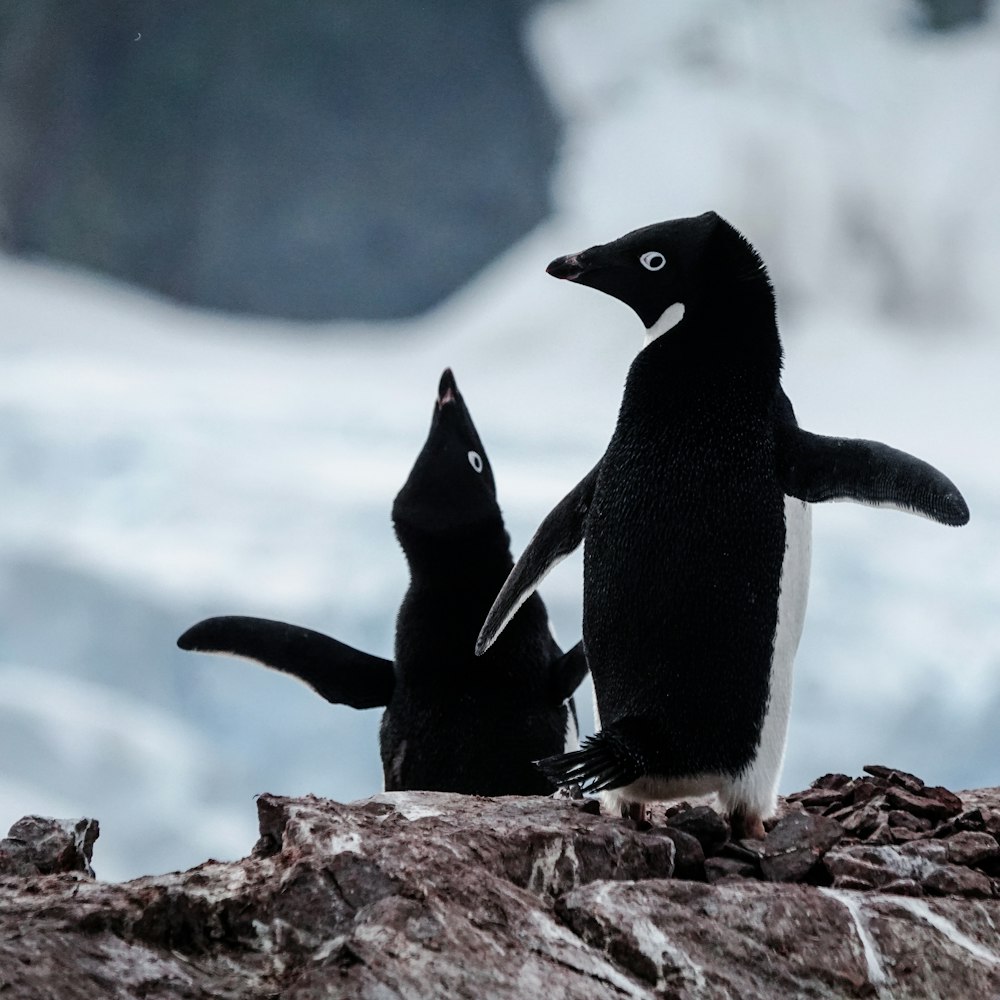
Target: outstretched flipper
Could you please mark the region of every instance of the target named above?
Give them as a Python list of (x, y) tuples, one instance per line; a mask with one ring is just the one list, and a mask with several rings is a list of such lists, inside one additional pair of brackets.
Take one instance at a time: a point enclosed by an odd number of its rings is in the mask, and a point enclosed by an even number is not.
[(779, 390), (778, 410), (777, 457), (779, 479), (786, 494), (811, 503), (846, 500), (877, 506), (889, 507), (924, 516), (947, 525), (960, 526), (969, 522), (969, 510), (959, 490), (948, 478), (929, 464), (909, 454), (878, 442), (822, 436), (798, 428), (790, 403), (784, 393)]
[(586, 675), (589, 669), (582, 640), (552, 663), (550, 668), (551, 672), (550, 679), (551, 699), (554, 704), (560, 704), (571, 697)]
[(583, 539), (585, 518), (591, 502), (600, 465), (600, 461), (577, 486), (567, 494), (547, 516), (537, 530), (506, 580), (486, 618), (475, 648), (476, 655), (481, 655), (489, 648), (523, 604), (537, 588), (543, 579), (554, 566), (577, 548)]
[(559, 786), (578, 784), (583, 792), (597, 792), (629, 785), (648, 772), (648, 765), (642, 753), (613, 725), (587, 738), (580, 750), (535, 761), (536, 765), (551, 782)]
[(240, 616), (224, 616), (206, 619), (186, 631), (177, 641), (179, 647), (186, 650), (229, 654), (248, 658), (301, 679), (328, 701), (361, 709), (387, 706), (393, 691), (394, 675), (392, 662), (357, 650), (325, 635), (306, 628), (272, 620)]

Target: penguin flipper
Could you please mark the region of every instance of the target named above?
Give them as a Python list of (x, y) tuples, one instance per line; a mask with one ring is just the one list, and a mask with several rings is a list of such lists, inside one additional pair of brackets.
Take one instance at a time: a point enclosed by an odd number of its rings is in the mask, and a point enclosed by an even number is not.
[(488, 613), (475, 647), (476, 655), (482, 655), (495, 641), (517, 611), (536, 589), (552, 567), (575, 550), (583, 540), (585, 518), (591, 502), (600, 466), (600, 461), (557, 505), (544, 519), (513, 568)]
[(589, 671), (582, 640), (551, 664), (551, 698), (554, 704), (561, 704), (571, 697)]
[(176, 642), (180, 648), (193, 651), (225, 653), (251, 659), (300, 679), (328, 701), (360, 709), (386, 706), (394, 690), (393, 662), (363, 652), (310, 629), (272, 620), (240, 616), (223, 616), (206, 619), (187, 630)]
[(969, 509), (957, 487), (943, 474), (929, 464), (907, 453), (875, 441), (829, 437), (814, 434), (797, 428), (787, 428), (779, 439), (778, 462), (779, 479), (786, 494), (811, 503), (841, 500), (848, 500), (880, 507), (891, 507), (923, 516), (947, 525), (960, 526), (969, 521)]
[(535, 762), (537, 766), (552, 783), (558, 786), (579, 784), (583, 792), (597, 792), (629, 785), (649, 771), (644, 755), (622, 733), (615, 724), (585, 739), (580, 750), (553, 756)]

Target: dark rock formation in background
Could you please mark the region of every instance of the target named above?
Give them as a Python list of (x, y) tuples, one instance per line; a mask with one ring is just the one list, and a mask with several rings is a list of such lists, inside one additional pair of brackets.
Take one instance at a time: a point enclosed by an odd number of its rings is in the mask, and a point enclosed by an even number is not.
[(405, 0), (314, 2), (310, 0), (104, 0), (96, 5), (36, 0), (0, 5), (0, 237), (12, 253), (42, 254), (117, 276), (188, 302), (234, 311), (304, 319), (400, 317), (432, 307), (548, 213), (548, 175), (558, 139), (558, 126), (522, 42), (525, 17), (534, 0), (450, 0), (418, 5)]
[(709, 808), (682, 804), (654, 813), (658, 825), (598, 815), (594, 800), (465, 797), (440, 793), (392, 793), (353, 803), (260, 796), (260, 839), (250, 857), (228, 865), (210, 861), (188, 872), (102, 885), (82, 872), (77, 844), (89, 860), (88, 821), (50, 825), (22, 821), (0, 848), (0, 989), (21, 1000), (92, 998), (341, 998), (685, 998), (986, 997), (1000, 993), (999, 898), (1000, 788), (956, 795), (889, 768), (871, 768), (869, 777), (826, 776), (786, 802), (763, 842), (731, 842), (725, 823)]

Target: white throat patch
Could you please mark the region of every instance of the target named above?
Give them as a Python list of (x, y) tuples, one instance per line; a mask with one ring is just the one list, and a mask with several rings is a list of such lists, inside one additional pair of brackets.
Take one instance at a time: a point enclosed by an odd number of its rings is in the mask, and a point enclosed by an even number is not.
[(654, 341), (678, 324), (683, 318), (685, 311), (685, 305), (681, 302), (676, 302), (666, 308), (657, 321), (647, 329), (642, 347), (647, 347)]

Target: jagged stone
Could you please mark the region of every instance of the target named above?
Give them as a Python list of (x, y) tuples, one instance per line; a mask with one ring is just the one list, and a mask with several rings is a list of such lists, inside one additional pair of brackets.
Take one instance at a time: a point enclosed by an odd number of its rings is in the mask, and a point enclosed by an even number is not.
[(693, 836), (699, 841), (706, 857), (711, 857), (728, 841), (730, 834), (729, 823), (710, 806), (697, 806), (668, 816), (667, 825)]
[(992, 898), (995, 894), (991, 879), (985, 875), (972, 869), (955, 865), (941, 865), (925, 877), (921, 883), (925, 891), (933, 895), (948, 896), (956, 895), (977, 898)]
[[(977, 858), (986, 841), (967, 837), (916, 841), (900, 846), (840, 843), (829, 849), (819, 863), (832, 887), (760, 882), (756, 858), (767, 842), (730, 842), (704, 864), (710, 884), (668, 877), (692, 834), (642, 828), (616, 817), (593, 815), (593, 800), (489, 799), (434, 793), (391, 793), (348, 805), (311, 798), (260, 797), (261, 838), (245, 860), (113, 885), (70, 874), (0, 876), (0, 995), (25, 1000), (80, 1000), (106, 996), (121, 1000), (317, 1000), (342, 996), (365, 1000), (419, 1000), (446, 997), (570, 1000), (608, 996), (687, 999), (732, 996), (746, 1000), (877, 995), (903, 999), (929, 996), (1000, 996), (1000, 901), (989, 875), (953, 860)], [(781, 816), (771, 832), (772, 843), (792, 830), (829, 822), (798, 810)], [(1000, 790), (982, 790), (962, 808), (990, 810), (1000, 802)]]
[(810, 811), (818, 809), (824, 809), (834, 805), (840, 805), (843, 801), (843, 795), (836, 789), (812, 789), (790, 795), (787, 800), (797, 802), (805, 809)]
[(839, 789), (849, 784), (852, 780), (850, 776), (839, 773), (828, 773), (818, 778), (812, 782), (810, 787), (813, 789)]
[(743, 858), (737, 858), (725, 856), (714, 856), (706, 860), (704, 865), (705, 875), (705, 880), (710, 883), (716, 883), (722, 880), (735, 879), (739, 880), (752, 879), (759, 877), (760, 872), (758, 864)]
[(944, 788), (925, 788), (923, 794), (916, 794), (902, 788), (890, 788), (886, 793), (886, 801), (891, 807), (909, 812), (914, 815), (927, 817), (933, 819), (944, 819), (962, 812), (962, 801)]
[(881, 803), (871, 801), (867, 801), (860, 809), (854, 809), (842, 817), (835, 815), (834, 817), (842, 826), (845, 833), (863, 838), (872, 833), (882, 822), (882, 816)]
[(933, 824), (928, 818), (916, 816), (903, 810), (890, 810), (887, 814), (887, 821), (890, 827), (897, 829), (902, 828), (918, 832), (925, 832), (932, 829)]
[(975, 865), (1000, 857), (1000, 845), (992, 835), (984, 832), (962, 831), (951, 836), (945, 841), (948, 860), (954, 864), (970, 866)]
[(57, 819), (35, 816), (28, 816), (19, 820), (10, 828), (7, 838), (0, 841), (0, 875), (45, 875), (61, 873), (78, 872), (93, 878), (94, 874), (91, 864), (94, 843), (99, 835), (99, 823), (93, 819)]
[(898, 879), (894, 879), (886, 883), (881, 887), (881, 891), (887, 893), (915, 897), (923, 896), (924, 892), (921, 884), (914, 880), (909, 878), (902, 878)]
[(925, 787), (925, 782), (915, 775), (882, 765), (864, 765), (863, 770), (868, 774), (885, 780), (888, 784), (902, 787), (909, 791), (919, 794)]
[(769, 881), (782, 882), (796, 882), (805, 880), (824, 853), (841, 839), (844, 831), (840, 823), (826, 817), (803, 813), (786, 816), (769, 832), (764, 840), (760, 864), (763, 877)]
[(674, 874), (677, 878), (701, 881), (705, 881), (705, 855), (701, 844), (697, 838), (684, 831), (670, 826), (662, 827), (662, 833), (674, 843)]

